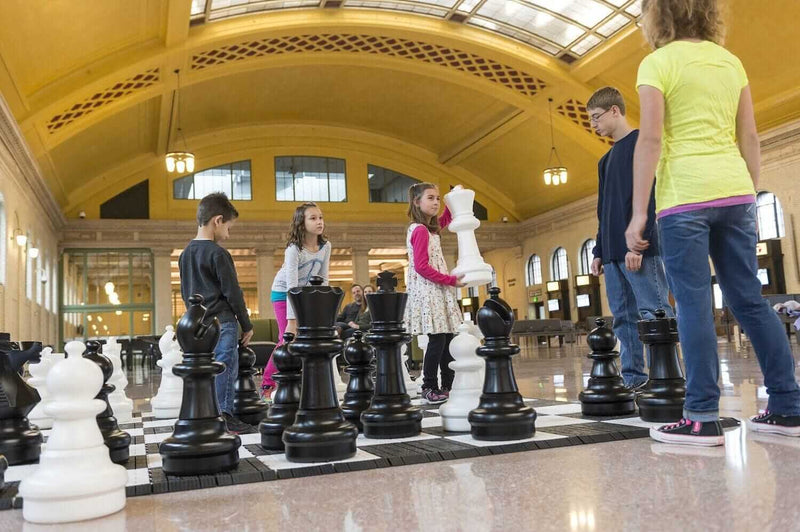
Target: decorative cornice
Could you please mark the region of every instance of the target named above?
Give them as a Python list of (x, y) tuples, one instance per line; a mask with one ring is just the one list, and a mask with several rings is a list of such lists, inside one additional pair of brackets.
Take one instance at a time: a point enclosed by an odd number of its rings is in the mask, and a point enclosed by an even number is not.
[(555, 229), (561, 229), (567, 224), (572, 224), (594, 218), (596, 214), (597, 194), (577, 200), (558, 208), (546, 212), (528, 219), (518, 224), (515, 229), (519, 232), (521, 240), (547, 232), (551, 232)]

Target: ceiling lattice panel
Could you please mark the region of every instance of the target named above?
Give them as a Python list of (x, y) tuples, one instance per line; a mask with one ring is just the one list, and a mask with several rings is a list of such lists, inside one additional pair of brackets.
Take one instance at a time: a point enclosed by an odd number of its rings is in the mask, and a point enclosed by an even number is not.
[(609, 145), (613, 145), (612, 139), (598, 134), (591, 125), (590, 116), (584, 103), (574, 99), (570, 99), (557, 107), (557, 112), (568, 118), (599, 140)]

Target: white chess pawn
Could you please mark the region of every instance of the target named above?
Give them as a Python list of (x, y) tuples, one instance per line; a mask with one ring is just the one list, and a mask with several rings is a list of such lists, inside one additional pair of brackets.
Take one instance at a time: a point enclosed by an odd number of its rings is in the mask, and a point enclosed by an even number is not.
[(49, 396), (46, 386), (46, 378), (48, 373), (53, 366), (59, 359), (63, 359), (63, 354), (53, 354), (51, 347), (45, 347), (41, 353), (41, 358), (39, 363), (29, 365), (29, 371), (32, 377), (27, 382), (36, 389), (40, 396), (41, 400), (28, 415), (29, 421), (37, 426), (41, 429), (48, 429), (52, 427), (53, 419), (44, 412), (44, 407), (49, 401)]
[(444, 196), (444, 200), (451, 212), (453, 218), (448, 227), (450, 231), (457, 234), (458, 244), (458, 253), (457, 266), (451, 271), (452, 275), (464, 275), (462, 281), (468, 286), (478, 286), (487, 284), (492, 281), (492, 267), (485, 263), (480, 253), (475, 236), (475, 230), (480, 226), (480, 222), (473, 214), (473, 206), (475, 194), (472, 190), (465, 189), (459, 185), (454, 188)]
[[(474, 336), (482, 343), (484, 339), (484, 336), (477, 325), (473, 321), (469, 320), (465, 320), (464, 323), (468, 328), (468, 332)], [(485, 362), (481, 366), (481, 371), (480, 375), (482, 384), (484, 381), (485, 375)]]
[[(416, 337), (418, 346), (424, 354), (426, 350), (429, 339), (428, 335), (420, 335)], [(417, 389), (417, 395), (422, 395), (423, 391), (423, 374), (421, 373), (416, 382), (417, 384), (416, 391)], [(423, 365), (424, 363), (424, 355), (423, 356)]]
[(469, 432), (471, 428), (467, 418), (470, 411), (478, 407), (482, 391), (483, 383), (481, 372), (484, 362), (476, 355), (476, 350), (480, 345), (480, 341), (470, 333), (468, 324), (461, 324), (458, 329), (459, 333), (451, 342), (449, 348), (454, 361), (449, 364), (450, 368), (455, 371), (455, 377), (448, 401), (439, 408), (439, 413), (442, 418), (442, 426), (446, 431)]
[(344, 395), (347, 390), (347, 384), (342, 380), (341, 375), (338, 368), (337, 359), (342, 354), (340, 354), (332, 358), (332, 366), (333, 378), (337, 394), (340, 400)]
[(52, 398), (45, 408), (45, 413), (54, 419), (53, 427), (40, 458), (39, 467), (19, 485), (19, 495), (24, 498), (23, 516), (25, 520), (37, 523), (61, 523), (93, 519), (114, 513), (124, 508), (126, 500), (126, 485), (128, 476), (125, 468), (112, 462), (95, 417), (105, 409), (105, 403), (95, 398), (103, 384), (102, 372), (97, 364), (81, 356), (85, 350), (84, 343), (73, 341), (66, 345), (67, 358), (54, 365), (47, 377), (46, 384)]
[(163, 356), (157, 363), (162, 369), (160, 385), (156, 395), (152, 398), (151, 403), (154, 417), (158, 419), (170, 419), (179, 417), (183, 394), (183, 379), (174, 374), (172, 370), (175, 365), (182, 362), (182, 354), (172, 325), (167, 325), (165, 332), (159, 340), (159, 348)]
[(405, 383), (406, 390), (410, 397), (414, 398), (417, 394), (417, 382), (411, 379), (407, 364), (410, 357), (407, 353), (408, 348), (408, 344), (402, 344), (401, 349), (401, 366), (403, 375), (403, 379)]
[(122, 370), (121, 355), (121, 346), (117, 341), (116, 337), (109, 337), (102, 350), (103, 354), (111, 360), (114, 370), (109, 380), (109, 384), (115, 386), (114, 391), (108, 397), (110, 406), (119, 424), (131, 423), (133, 419), (133, 401), (127, 397), (124, 390), (128, 383), (125, 373)]

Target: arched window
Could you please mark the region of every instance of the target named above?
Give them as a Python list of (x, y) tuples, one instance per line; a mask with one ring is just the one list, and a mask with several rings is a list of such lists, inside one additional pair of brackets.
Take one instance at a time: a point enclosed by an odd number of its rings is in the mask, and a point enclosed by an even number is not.
[(173, 199), (201, 199), (212, 192), (224, 192), (230, 200), (252, 200), (251, 177), (251, 167), (249, 159), (206, 169), (177, 179), (173, 181)]
[(772, 192), (764, 191), (757, 194), (757, 212), (759, 235), (759, 240), (765, 240), (785, 237), (785, 232), (783, 211), (779, 200)]
[(6, 213), (4, 199), (2, 193), (0, 193), (0, 236), (3, 236), (0, 239), (0, 285), (5, 285), (6, 279), (6, 242), (8, 238), (6, 231)]
[(585, 241), (581, 247), (579, 254), (579, 275), (587, 275), (591, 273), (591, 264), (593, 260), (593, 250), (596, 244), (595, 240), (590, 238)]
[(421, 181), (396, 171), (375, 165), (369, 164), (368, 169), (369, 202), (374, 203), (406, 203), (408, 200), (408, 191), (410, 186), (421, 182)]
[(562, 247), (558, 247), (553, 253), (551, 261), (551, 280), (555, 281), (567, 279), (569, 278), (568, 265), (568, 259), (566, 250)]
[(532, 254), (527, 261), (526, 278), (526, 286), (542, 285), (541, 258), (536, 254)]

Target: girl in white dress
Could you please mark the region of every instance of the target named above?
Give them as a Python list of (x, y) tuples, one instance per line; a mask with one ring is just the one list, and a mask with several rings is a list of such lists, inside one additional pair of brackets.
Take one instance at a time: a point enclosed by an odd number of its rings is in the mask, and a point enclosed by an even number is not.
[[(455, 287), (464, 286), (459, 277), (449, 275), (440, 244), (440, 231), (450, 223), (452, 217), (448, 209), (438, 218), (441, 200), (438, 188), (431, 183), (419, 183), (410, 187), (408, 215), (411, 222), (407, 231), (407, 248), (409, 259), (407, 286), (408, 299), (404, 318), (407, 330), (413, 335), (429, 335), (429, 340), (423, 363), (423, 398), (430, 404), (438, 404), (447, 401), (454, 376), (449, 364), (453, 359), (449, 352), (449, 344), (462, 320)], [(439, 369), (442, 375), (441, 388), (438, 381)]]

